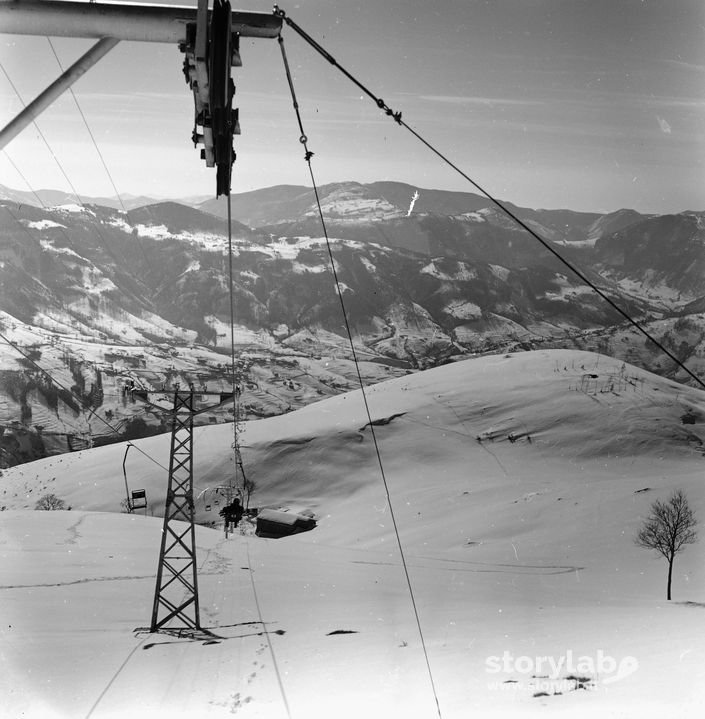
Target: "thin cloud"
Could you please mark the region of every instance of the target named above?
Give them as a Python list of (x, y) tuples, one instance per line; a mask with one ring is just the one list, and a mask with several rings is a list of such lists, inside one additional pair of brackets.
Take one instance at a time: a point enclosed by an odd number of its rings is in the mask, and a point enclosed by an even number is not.
[(644, 103), (653, 107), (667, 107), (672, 108), (676, 107), (689, 108), (705, 108), (705, 99), (669, 97), (665, 96), (658, 97), (650, 96), (644, 96), (643, 101)]
[(675, 60), (665, 60), (665, 62), (669, 64), (674, 65), (680, 68), (690, 70), (701, 73), (705, 73), (705, 66), (693, 63), (691, 63)]
[(503, 105), (520, 106), (539, 105), (544, 103), (534, 100), (526, 100), (472, 96), (436, 95), (422, 95), (418, 98), (425, 101), (459, 105), (477, 105), (490, 106)]

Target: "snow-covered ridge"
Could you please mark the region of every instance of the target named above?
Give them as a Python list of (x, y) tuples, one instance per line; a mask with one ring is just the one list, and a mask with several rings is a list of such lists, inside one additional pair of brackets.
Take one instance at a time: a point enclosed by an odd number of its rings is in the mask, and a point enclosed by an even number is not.
[[(634, 536), (651, 503), (682, 487), (697, 514), (703, 513), (702, 454), (692, 436), (702, 436), (705, 414), (703, 394), (591, 352), (556, 351), (479, 358), (404, 377), (369, 388), (368, 399), (389, 494), (383, 486), (360, 392), (347, 393), (280, 417), (246, 423), (242, 459), (256, 485), (253, 506), (313, 507), (319, 523), (313, 532), (275, 541), (256, 538), (250, 525), (226, 540), (220, 530), (196, 528), (201, 617), (213, 636), (196, 640), (133, 630), (149, 623), (161, 529), (160, 518), (117, 513), (125, 488), (120, 469), (126, 445), (103, 447), (3, 471), (8, 510), (0, 514), (0, 544), (5, 555), (0, 614), (10, 638), (0, 658), (0, 668), (11, 687), (4, 708), (14, 716), (85, 716), (93, 711), (117, 716), (153, 705), (152, 715), (270, 717), (281, 713), (280, 680), (292, 715), (321, 719), (366, 716), (423, 718), (434, 715), (436, 705), (389, 514), (391, 501), (444, 718), (466, 719), (469, 706), (489, 719), (560, 717), (695, 715), (705, 699), (702, 685), (693, 681), (703, 661), (698, 640), (705, 628), (701, 599), (705, 586), (700, 545), (691, 546), (675, 561), (673, 602), (664, 601), (666, 563), (635, 545)], [(145, 488), (151, 510), (163, 507), (169, 439), (166, 435), (136, 441), (127, 461), (128, 486)], [(193, 439), (196, 493), (232, 474), (231, 426), (198, 428)], [(55, 493), (74, 508), (69, 512), (31, 511), (38, 494)], [(217, 514), (197, 501), (198, 521), (213, 522)], [(268, 645), (258, 628), (262, 621), (274, 628)], [(172, 682), (170, 690), (144, 676), (167, 676)], [(234, 677), (223, 666), (251, 667)], [(683, 425), (683, 413), (692, 412), (696, 423)], [(71, 654), (71, 672), (60, 659)]]
[[(404, 217), (408, 214), (400, 210), (385, 199), (373, 197), (365, 197), (362, 191), (342, 189), (331, 193), (322, 201), (321, 206), (322, 210), (326, 216), (339, 220), (356, 220), (379, 221)], [(319, 211), (317, 206), (313, 206), (305, 213), (306, 217), (317, 216)]]
[(84, 205), (82, 205), (71, 203), (67, 203), (49, 208), (50, 210), (54, 210), (60, 214), (82, 214), (94, 217), (96, 217), (96, 213), (92, 210)]

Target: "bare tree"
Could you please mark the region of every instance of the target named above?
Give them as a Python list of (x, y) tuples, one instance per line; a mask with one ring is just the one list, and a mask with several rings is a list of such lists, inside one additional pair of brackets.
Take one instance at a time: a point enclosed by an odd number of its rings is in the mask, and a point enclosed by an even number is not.
[(39, 499), (35, 504), (35, 510), (53, 511), (66, 509), (66, 505), (64, 501), (52, 493), (48, 493), (39, 498)]
[(256, 485), (254, 481), (246, 477), (243, 471), (243, 488), (245, 503), (245, 510), (249, 510), (250, 499), (252, 494), (256, 488)]
[(673, 492), (667, 503), (655, 500), (651, 506), (651, 511), (638, 533), (635, 541), (637, 545), (649, 549), (654, 549), (664, 556), (668, 562), (667, 600), (671, 600), (672, 573), (675, 556), (683, 549), (685, 545), (695, 543), (698, 537), (694, 528), (698, 522), (688, 504), (685, 493), (680, 489)]

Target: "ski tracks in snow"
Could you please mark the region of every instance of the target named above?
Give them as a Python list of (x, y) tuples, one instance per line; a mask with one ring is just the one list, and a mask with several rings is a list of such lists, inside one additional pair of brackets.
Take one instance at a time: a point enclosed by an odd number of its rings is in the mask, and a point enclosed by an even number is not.
[[(481, 573), (502, 573), (527, 575), (553, 575), (574, 573), (585, 568), (572, 565), (537, 565), (484, 562), (426, 557), (419, 557), (415, 559), (431, 563), (433, 564), (408, 563), (409, 568), (435, 571)], [(398, 566), (399, 562), (364, 560), (349, 560), (353, 564), (361, 564), (387, 566)], [(455, 566), (441, 566), (441, 563), (451, 563)], [(456, 565), (474, 565), (472, 566), (460, 566)]]

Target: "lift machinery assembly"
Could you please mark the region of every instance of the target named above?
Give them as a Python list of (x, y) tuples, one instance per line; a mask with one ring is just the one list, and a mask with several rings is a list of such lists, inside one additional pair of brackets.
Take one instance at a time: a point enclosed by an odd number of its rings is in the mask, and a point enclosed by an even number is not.
[(240, 132), (237, 109), (231, 108), (235, 89), (231, 76), (231, 67), (240, 66), (239, 37), (276, 38), (280, 32), (283, 20), (271, 13), (232, 11), (229, 0), (214, 0), (213, 10), (208, 9), (208, 0), (199, 0), (197, 8), (139, 5), (70, 2), (54, 0), (0, 0), (0, 32), (11, 34), (98, 39), (95, 44), (0, 131), (0, 150), (4, 147), (104, 56), (121, 41), (132, 41), (176, 44), (185, 55), (184, 73), (194, 96), (195, 120), (192, 136), (194, 143), (203, 145), (202, 156), (208, 167), (217, 167), (216, 195), (229, 195), (231, 170), (235, 155), (232, 145), (234, 135)]

